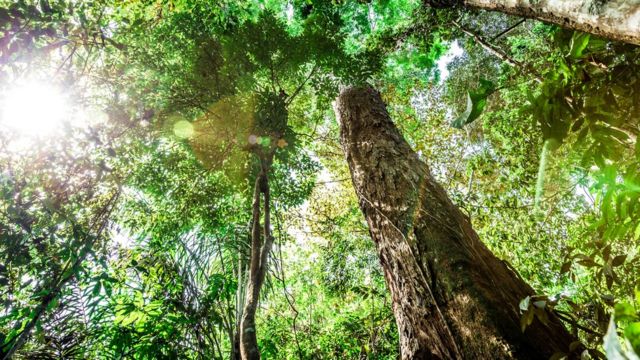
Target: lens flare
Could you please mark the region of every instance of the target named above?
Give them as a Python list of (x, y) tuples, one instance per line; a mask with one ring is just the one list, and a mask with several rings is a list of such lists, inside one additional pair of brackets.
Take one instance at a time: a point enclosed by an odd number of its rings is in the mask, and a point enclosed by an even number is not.
[(17, 87), (9, 90), (1, 100), (1, 109), (0, 126), (7, 128), (23, 135), (38, 137), (42, 137), (55, 131), (68, 116), (69, 108), (69, 103), (67, 98), (60, 89), (45, 83), (32, 82), (16, 86)]

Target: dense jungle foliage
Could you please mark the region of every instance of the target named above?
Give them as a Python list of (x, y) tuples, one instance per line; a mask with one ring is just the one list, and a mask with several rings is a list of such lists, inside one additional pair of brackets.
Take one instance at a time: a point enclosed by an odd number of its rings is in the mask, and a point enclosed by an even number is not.
[[(416, 0), (219, 0), (94, 0), (0, 0), (0, 357), (6, 359), (240, 359), (238, 340), (256, 248), (251, 229), (266, 221), (264, 236), (266, 267), (253, 329), (263, 359), (397, 359), (399, 338), (389, 293), (345, 160), (332, 102), (347, 85), (368, 84), (380, 91), (397, 126), (490, 249), (538, 292), (520, 302), (521, 330), (554, 312), (578, 340), (571, 346), (585, 359), (637, 359), (640, 352), (640, 133), (640, 47), (533, 20), (466, 8), (436, 9)], [(270, 198), (256, 218), (255, 196), (265, 187), (267, 173)]]

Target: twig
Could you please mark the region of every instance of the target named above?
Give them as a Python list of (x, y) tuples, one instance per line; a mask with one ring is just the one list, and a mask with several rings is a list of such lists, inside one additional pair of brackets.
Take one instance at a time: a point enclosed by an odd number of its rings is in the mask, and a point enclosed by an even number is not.
[(581, 325), (577, 323), (576, 319), (572, 319), (565, 315), (564, 316), (565, 312), (555, 309), (554, 312), (560, 319), (566, 321), (570, 323), (577, 328), (591, 334), (602, 337), (605, 335), (596, 331)]
[(291, 96), (287, 99), (285, 103), (287, 106), (291, 103), (301, 90), (318, 68), (318, 64), (316, 63), (309, 74), (307, 76), (303, 81), (297, 88)]
[(526, 21), (526, 19), (523, 19), (521, 20), (500, 33), (493, 37), (490, 41), (494, 41), (500, 37), (512, 31), (518, 26)]
[(484, 39), (479, 35), (468, 29), (464, 27), (454, 20), (452, 24), (465, 34), (471, 37), (487, 51), (500, 59), (504, 62), (513, 67), (518, 67), (523, 69), (532, 74), (537, 82), (542, 83), (543, 79), (537, 74), (527, 65), (513, 59), (503, 51), (494, 45), (493, 45)]

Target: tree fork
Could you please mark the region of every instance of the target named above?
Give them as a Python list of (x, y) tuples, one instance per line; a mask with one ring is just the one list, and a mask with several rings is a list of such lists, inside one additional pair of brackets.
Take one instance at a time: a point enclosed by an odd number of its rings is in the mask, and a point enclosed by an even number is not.
[(375, 243), (387, 285), (391, 293), (393, 310), (399, 331), (401, 359), (545, 359), (557, 352), (568, 353), (573, 338), (554, 314), (547, 312), (548, 320), (544, 323), (537, 319), (522, 332), (520, 325), (519, 301), (534, 294), (534, 290), (517, 276), (504, 262), (494, 256), (479, 239), (468, 219), (451, 201), (442, 187), (435, 182), (427, 167), (411, 149), (391, 120), (379, 93), (373, 89), (352, 87), (342, 91), (334, 107), (341, 126), (341, 140), (361, 209), (368, 223), (371, 236)]

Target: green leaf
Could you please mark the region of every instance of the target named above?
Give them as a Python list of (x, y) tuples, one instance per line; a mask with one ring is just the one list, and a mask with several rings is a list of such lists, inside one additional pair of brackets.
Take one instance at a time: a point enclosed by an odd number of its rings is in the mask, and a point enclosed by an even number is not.
[(98, 280), (94, 286), (92, 290), (92, 295), (95, 296), (100, 296), (101, 284)]
[(544, 309), (546, 305), (547, 302), (543, 300), (538, 300), (533, 303), (534, 306), (540, 309)]
[(637, 319), (638, 318), (634, 309), (632, 305), (628, 303), (624, 302), (623, 303), (619, 303), (615, 305), (615, 318), (622, 321), (633, 321)]
[(626, 255), (617, 255), (612, 261), (612, 266), (618, 266), (622, 265), (625, 261), (626, 259)]
[(521, 301), (519, 304), (519, 307), (521, 311), (526, 311), (529, 309), (530, 303), (530, 296), (528, 296), (522, 300)]
[(602, 200), (601, 207), (602, 214), (604, 219), (607, 221), (611, 221), (613, 220), (612, 215), (613, 217), (613, 208), (612, 201), (614, 194), (614, 190), (609, 189), (605, 194)]
[(544, 309), (540, 308), (533, 308), (533, 311), (535, 315), (543, 324), (547, 325), (549, 321), (547, 312)]
[(535, 315), (534, 311), (531, 309), (525, 312), (521, 317), (520, 323), (521, 327), (521, 331), (524, 332), (528, 326), (532, 323)]
[(467, 99), (465, 111), (452, 122), (452, 126), (459, 129), (474, 121), (479, 117), (486, 106), (488, 97), (495, 91), (495, 87), (493, 83), (484, 79), (480, 79), (480, 87), (475, 91), (467, 91)]
[(473, 121), (475, 119), (471, 119), (471, 114), (473, 110), (473, 105), (474, 107), (473, 101), (469, 92), (467, 92), (467, 102), (465, 111), (452, 122), (452, 126), (456, 128), (460, 129), (465, 125)]
[(581, 259), (576, 262), (579, 264), (586, 267), (590, 267), (599, 266), (599, 264), (594, 261), (594, 259), (586, 255), (582, 254), (578, 254), (574, 257)]
[(583, 344), (579, 341), (574, 341), (570, 344), (569, 348), (571, 352), (573, 352), (577, 350)]
[(118, 324), (122, 326), (127, 326), (133, 323), (138, 320), (140, 313), (136, 311), (134, 311), (124, 316), (116, 316), (115, 321)]
[(578, 32), (574, 32), (571, 40), (569, 56), (576, 59), (583, 57), (583, 52), (589, 43), (590, 38), (590, 34)]
[(633, 349), (636, 353), (640, 353), (640, 322), (635, 322), (626, 326), (624, 333), (625, 336), (631, 345)]
[(51, 311), (57, 307), (59, 302), (59, 297), (54, 297), (47, 305), (46, 310), (47, 312)]

